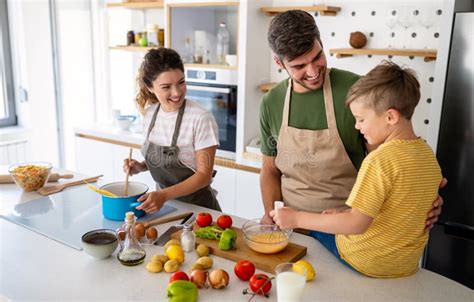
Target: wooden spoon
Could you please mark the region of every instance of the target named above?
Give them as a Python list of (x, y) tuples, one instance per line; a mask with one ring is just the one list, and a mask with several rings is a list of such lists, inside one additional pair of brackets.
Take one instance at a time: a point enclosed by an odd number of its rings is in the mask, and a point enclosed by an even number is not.
[(186, 212), (180, 214), (163, 218), (159, 218), (144, 222), (144, 227), (147, 228), (151, 226), (157, 225), (177, 220), (182, 219), (192, 213), (190, 212)]
[(125, 185), (124, 196), (128, 196), (128, 183), (130, 172), (130, 163), (132, 155), (133, 150), (134, 149), (130, 148), (128, 160), (129, 168), (127, 171), (125, 181)]
[(104, 175), (99, 175), (97, 176), (88, 178), (75, 181), (62, 184), (54, 185), (43, 187), (41, 188), (37, 191), (40, 195), (45, 196), (55, 193), (57, 193), (68, 187), (84, 184), (84, 181), (89, 182), (96, 182), (99, 178), (103, 176)]

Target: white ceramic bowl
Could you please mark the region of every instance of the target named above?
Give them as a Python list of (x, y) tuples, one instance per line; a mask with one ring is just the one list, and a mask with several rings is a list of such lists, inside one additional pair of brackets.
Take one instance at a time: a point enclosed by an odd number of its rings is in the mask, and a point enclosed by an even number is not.
[(86, 233), (82, 236), (82, 244), (84, 251), (92, 257), (100, 259), (104, 259), (110, 256), (116, 249), (118, 245), (118, 242), (115, 231), (108, 229), (96, 229), (98, 230), (93, 230)]
[(133, 122), (135, 121), (136, 117), (131, 115), (121, 115), (116, 117), (116, 123), (118, 127), (122, 130), (127, 131), (129, 130)]
[(226, 60), (229, 66), (237, 66), (237, 55), (226, 55)]

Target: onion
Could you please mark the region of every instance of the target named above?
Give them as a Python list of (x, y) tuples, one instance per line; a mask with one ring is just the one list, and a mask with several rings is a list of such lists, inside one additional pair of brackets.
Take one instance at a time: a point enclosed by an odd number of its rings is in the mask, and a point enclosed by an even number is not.
[(193, 270), (190, 275), (190, 280), (199, 288), (205, 287), (206, 288), (208, 287), (206, 281), (208, 277), (208, 272), (203, 270)]
[(221, 269), (214, 269), (209, 275), (209, 282), (213, 288), (217, 289), (221, 288), (225, 288), (229, 283), (229, 276), (227, 272)]

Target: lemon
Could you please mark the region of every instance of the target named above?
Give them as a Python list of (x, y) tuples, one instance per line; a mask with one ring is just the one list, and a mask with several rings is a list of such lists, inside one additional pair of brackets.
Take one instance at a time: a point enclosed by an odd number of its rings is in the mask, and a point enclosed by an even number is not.
[(303, 260), (300, 260), (295, 263), (292, 266), (293, 271), (300, 274), (304, 274), (304, 270), (305, 268), (307, 273), (306, 277), (306, 281), (311, 281), (315, 278), (316, 274), (316, 273), (312, 265), (307, 261)]
[(183, 263), (185, 258), (184, 252), (182, 248), (180, 246), (174, 245), (170, 245), (166, 250), (165, 255), (171, 260), (175, 260), (179, 262), (179, 263)]

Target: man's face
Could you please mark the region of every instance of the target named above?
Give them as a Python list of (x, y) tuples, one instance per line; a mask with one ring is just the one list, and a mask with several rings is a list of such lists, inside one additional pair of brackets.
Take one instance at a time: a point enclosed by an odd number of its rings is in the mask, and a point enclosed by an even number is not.
[(277, 64), (281, 67), (285, 69), (294, 82), (294, 91), (301, 93), (315, 90), (321, 88), (323, 85), (327, 66), (327, 62), (320, 43), (315, 39), (313, 47), (310, 51), (290, 61), (283, 59), (283, 61), (277, 60)]

